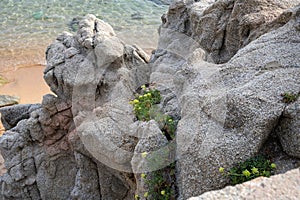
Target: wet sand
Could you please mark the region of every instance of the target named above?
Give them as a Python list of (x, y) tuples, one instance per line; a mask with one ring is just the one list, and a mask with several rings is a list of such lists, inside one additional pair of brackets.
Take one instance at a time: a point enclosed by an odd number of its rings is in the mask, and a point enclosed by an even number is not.
[(27, 65), (19, 67), (15, 70), (2, 73), (0, 74), (3, 76), (10, 82), (0, 87), (0, 94), (16, 96), (20, 98), (20, 104), (41, 103), (43, 95), (50, 93), (50, 90), (43, 78), (43, 73), (45, 66), (38, 64), (33, 65)]
[(43, 79), (43, 71), (45, 67), (46, 62), (45, 57), (45, 52), (47, 47), (51, 42), (50, 40), (46, 41), (45, 40), (38, 45), (34, 44), (29, 48), (25, 41), (19, 43), (19, 46), (13, 45), (5, 47), (0, 48), (0, 75), (4, 77), (8, 82), (8, 83), (0, 87), (0, 94), (7, 95), (11, 95), (16, 96), (20, 98), (20, 104), (40, 103), (43, 95), (51, 92)]

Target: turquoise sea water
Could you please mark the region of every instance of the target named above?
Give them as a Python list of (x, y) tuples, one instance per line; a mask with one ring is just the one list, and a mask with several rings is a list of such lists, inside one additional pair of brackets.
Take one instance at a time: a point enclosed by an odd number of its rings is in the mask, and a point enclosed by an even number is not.
[(0, 57), (2, 52), (20, 52), (16, 49), (29, 49), (33, 52), (35, 48), (40, 48), (45, 49), (49, 43), (55, 39), (58, 34), (64, 31), (74, 32), (76, 29), (76, 21), (89, 13), (96, 15), (99, 18), (111, 24), (118, 36), (128, 44), (132, 44), (136, 43), (144, 48), (154, 48), (158, 37), (157, 30), (161, 22), (160, 16), (167, 11), (167, 5), (160, 4), (158, 0), (153, 1), (149, 0), (0, 0)]

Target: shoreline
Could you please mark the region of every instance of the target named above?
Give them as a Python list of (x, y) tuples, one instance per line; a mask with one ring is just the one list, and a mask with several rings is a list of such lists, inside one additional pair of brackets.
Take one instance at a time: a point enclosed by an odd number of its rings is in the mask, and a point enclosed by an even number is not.
[(8, 82), (0, 87), (0, 94), (7, 95), (16, 96), (20, 98), (19, 104), (28, 104), (41, 103), (42, 99), (45, 94), (51, 93), (50, 89), (43, 79), (43, 73), (45, 66), (40, 64), (36, 64), (34, 65), (25, 65), (19, 66), (14, 70), (3, 72), (1, 74)]

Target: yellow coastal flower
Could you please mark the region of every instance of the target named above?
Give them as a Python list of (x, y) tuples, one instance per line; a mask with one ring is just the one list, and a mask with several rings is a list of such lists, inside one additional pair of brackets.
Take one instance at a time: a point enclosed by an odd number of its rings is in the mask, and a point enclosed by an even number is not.
[(139, 199), (139, 195), (137, 194), (135, 194), (134, 198), (137, 199)]
[(165, 195), (165, 190), (162, 190), (161, 193), (161, 195)]
[(150, 97), (153, 95), (151, 93), (147, 93), (147, 96)]
[(146, 94), (144, 94), (143, 97), (148, 97), (148, 95)]
[(146, 157), (148, 153), (147, 152), (143, 152), (142, 155), (143, 159), (144, 158)]
[(174, 120), (170, 119), (167, 121), (171, 122)]
[(139, 99), (142, 99), (144, 97), (141, 95), (140, 94)]
[(135, 104), (139, 103), (139, 100), (136, 99), (132, 102)]
[(145, 90), (147, 88), (145, 87), (147, 86), (143, 85), (140, 87)]
[(148, 196), (148, 192), (145, 192), (144, 195), (145, 198), (149, 197)]
[(257, 174), (259, 173), (258, 169), (254, 167), (251, 169), (252, 173)]
[(276, 168), (276, 164), (274, 163), (272, 163), (271, 166), (272, 169)]
[(244, 176), (249, 177), (251, 174), (247, 169), (242, 172)]
[(145, 178), (146, 176), (146, 174), (142, 173), (141, 176), (141, 178)]
[(223, 173), (225, 169), (222, 167), (220, 167), (219, 170), (220, 173)]

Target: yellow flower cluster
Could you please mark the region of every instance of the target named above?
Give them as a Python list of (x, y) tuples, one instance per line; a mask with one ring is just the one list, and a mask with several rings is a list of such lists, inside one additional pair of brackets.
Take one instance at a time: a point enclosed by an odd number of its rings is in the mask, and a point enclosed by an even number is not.
[(271, 166), (272, 169), (275, 169), (276, 168), (276, 164), (274, 163), (272, 163)]
[(141, 176), (141, 178), (146, 178), (146, 174), (142, 173)]
[(225, 169), (222, 167), (220, 167), (219, 170), (220, 173), (223, 173)]
[(139, 100), (135, 99), (129, 102), (131, 105), (138, 104), (139, 102)]
[(141, 99), (149, 97), (153, 96), (152, 95), (151, 93), (147, 93), (143, 95), (141, 95), (137, 98)]
[(143, 158), (144, 158), (149, 154), (146, 152), (144, 152), (141, 154)]
[(249, 177), (251, 174), (247, 169), (242, 172), (244, 176)]
[(254, 166), (251, 170), (253, 174), (258, 174), (259, 172), (257, 168), (255, 167)]
[(149, 197), (148, 196), (148, 192), (145, 192), (144, 195), (145, 198)]

